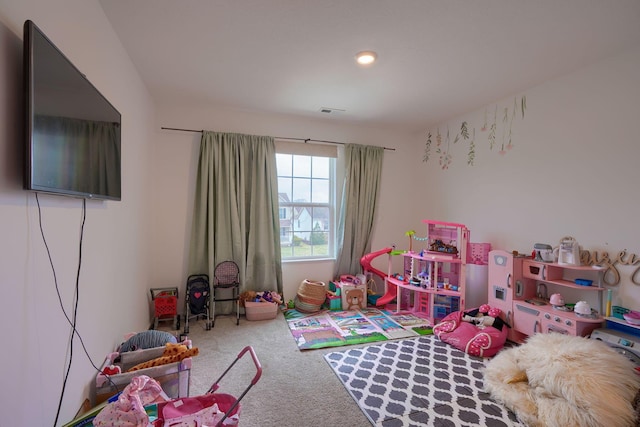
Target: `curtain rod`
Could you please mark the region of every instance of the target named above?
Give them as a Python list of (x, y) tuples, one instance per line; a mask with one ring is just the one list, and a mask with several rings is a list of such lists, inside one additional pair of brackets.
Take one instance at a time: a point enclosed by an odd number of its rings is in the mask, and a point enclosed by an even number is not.
[[(314, 142), (325, 143), (341, 145), (345, 145), (345, 143), (341, 142), (322, 140), (298, 138), (282, 137), (274, 137), (274, 139), (299, 141), (305, 143)], [(200, 130), (187, 129), (181, 128), (161, 127), (162, 130), (170, 130), (188, 132), (197, 133), (201, 133), (204, 131)], [(393, 148), (383, 147), (383, 150), (394, 151), (397, 149)]]

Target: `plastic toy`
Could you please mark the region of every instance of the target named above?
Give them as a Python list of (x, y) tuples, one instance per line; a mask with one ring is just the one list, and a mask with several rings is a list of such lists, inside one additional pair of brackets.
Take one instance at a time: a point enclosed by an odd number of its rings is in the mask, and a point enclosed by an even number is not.
[(121, 372), (121, 367), (116, 365), (111, 364), (103, 369), (102, 372), (105, 375), (113, 375), (120, 374)]
[(405, 231), (405, 236), (409, 237), (409, 252), (412, 252), (412, 246), (413, 236), (414, 236), (416, 232), (414, 230), (410, 230), (406, 232)]
[(447, 244), (445, 244), (442, 240), (436, 239), (430, 246), (430, 250), (432, 251), (451, 254), (457, 254), (458, 250), (455, 245)]

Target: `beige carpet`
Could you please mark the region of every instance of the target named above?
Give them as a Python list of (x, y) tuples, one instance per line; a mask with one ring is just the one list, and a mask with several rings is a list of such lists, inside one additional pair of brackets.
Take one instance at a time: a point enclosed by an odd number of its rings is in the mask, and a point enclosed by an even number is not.
[[(238, 327), (234, 316), (217, 316), (214, 328), (206, 332), (203, 321), (190, 321), (189, 337), (200, 350), (200, 354), (194, 358), (190, 384), (190, 396), (204, 394), (212, 384), (236, 358), (239, 352), (248, 344), (253, 347), (262, 365), (263, 371), (262, 377), (241, 401), (240, 426), (367, 426), (371, 425), (324, 359), (324, 354), (336, 350), (330, 348), (325, 350), (299, 351), (281, 311), (274, 320), (249, 321), (242, 315)], [(229, 372), (220, 383), (219, 392), (240, 396), (255, 375), (256, 370), (248, 353)], [(167, 322), (160, 324), (160, 329), (175, 333)]]

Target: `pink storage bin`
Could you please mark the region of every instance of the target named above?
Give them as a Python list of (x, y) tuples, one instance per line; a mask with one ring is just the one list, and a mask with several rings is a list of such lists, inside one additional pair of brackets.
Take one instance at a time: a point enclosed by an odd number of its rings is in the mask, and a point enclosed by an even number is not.
[(491, 243), (467, 243), (467, 264), (488, 265), (488, 257), (491, 250)]
[(276, 318), (277, 314), (278, 305), (276, 303), (266, 302), (259, 302), (245, 301), (245, 311), (247, 320), (253, 321), (273, 319)]

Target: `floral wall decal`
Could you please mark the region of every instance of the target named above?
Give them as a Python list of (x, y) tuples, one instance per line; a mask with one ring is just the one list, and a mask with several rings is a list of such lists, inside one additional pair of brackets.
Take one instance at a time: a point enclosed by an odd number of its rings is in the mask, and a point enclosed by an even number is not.
[(465, 121), (463, 121), (461, 125), (461, 131), (460, 133), (463, 139), (469, 139), (468, 127), (468, 123)]
[(428, 162), (430, 155), (432, 140), (432, 136), (431, 132), (428, 132), (427, 141), (425, 145), (425, 148), (423, 158), (423, 162)]
[(484, 123), (481, 129), (482, 132), (485, 132), (487, 129), (487, 109), (485, 106), (484, 115)]
[(474, 164), (475, 158), (475, 128), (473, 128), (472, 135), (473, 133), (473, 137), (470, 142), (469, 147), (467, 164), (471, 166), (475, 165)]
[[(481, 132), (489, 131), (487, 138), (489, 143), (489, 150), (493, 150), (496, 145), (498, 136), (498, 126), (502, 126), (501, 133), (499, 154), (504, 155), (514, 147), (513, 140), (513, 129), (515, 116), (520, 115), (524, 120), (526, 107), (526, 96), (523, 95), (518, 102), (518, 98), (514, 97), (512, 108), (502, 107), (502, 119), (500, 124), (498, 121), (498, 104), (494, 106), (493, 122), (489, 123), (489, 107), (485, 107), (482, 127), (480, 129)], [(467, 165), (474, 166), (476, 157), (476, 128), (466, 120), (461, 123), (459, 130), (453, 137), (453, 145), (460, 141), (469, 142), (467, 154)], [(443, 138), (439, 128), (437, 128), (435, 138), (436, 147), (435, 153), (439, 155), (439, 165), (443, 170), (448, 169), (453, 160), (453, 154), (451, 150), (451, 145), (452, 137), (450, 131), (449, 125), (447, 125), (447, 130), (446, 139), (443, 144)], [(433, 140), (433, 134), (429, 130), (422, 160), (426, 163), (430, 160)]]
[[(448, 168), (452, 161), (452, 156), (450, 153), (450, 131), (447, 127), (446, 146), (441, 145), (439, 141), (438, 146), (439, 147), (437, 151), (440, 155), (439, 164), (443, 170), (448, 169)], [(454, 141), (454, 145), (458, 141), (459, 137), (457, 134)], [(440, 136), (439, 131), (438, 132), (438, 136)]]
[(488, 138), (489, 142), (489, 146), (490, 150), (492, 150), (495, 144), (497, 121), (497, 105), (496, 105), (494, 113), (494, 119), (492, 124), (491, 125)]

